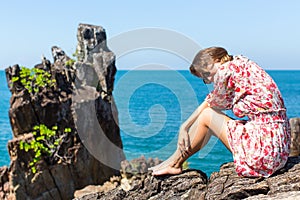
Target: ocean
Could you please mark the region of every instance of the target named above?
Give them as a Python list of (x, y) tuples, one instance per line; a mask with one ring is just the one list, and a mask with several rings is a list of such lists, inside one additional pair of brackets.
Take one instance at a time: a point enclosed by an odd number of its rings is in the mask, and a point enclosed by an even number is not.
[[(193, 76), (187, 71), (177, 71), (173, 70), (157, 71), (134, 70), (130, 71), (123, 71), (121, 70), (117, 72), (115, 83), (114, 97), (119, 113), (119, 124), (126, 158), (130, 160), (141, 156), (150, 157), (157, 157), (163, 160), (169, 157), (176, 148), (178, 130), (181, 125), (204, 99), (213, 86), (207, 86), (199, 79)], [(217, 138), (212, 137), (206, 147), (188, 159), (188, 164), (190, 168), (195, 168), (203, 171), (208, 175), (215, 171), (218, 171), (221, 164), (232, 161), (232, 155)], [(273, 78), (281, 91), (287, 110), (288, 118), (300, 117), (300, 71), (281, 71), (270, 70), (268, 72)], [(0, 90), (1, 94), (0, 105), (1, 112), (0, 113), (0, 166), (9, 165), (9, 157), (7, 149), (7, 141), (12, 138), (12, 133), (8, 116), (10, 93), (8, 89), (5, 76), (3, 69), (0, 73)], [(233, 113), (227, 112), (231, 117)]]

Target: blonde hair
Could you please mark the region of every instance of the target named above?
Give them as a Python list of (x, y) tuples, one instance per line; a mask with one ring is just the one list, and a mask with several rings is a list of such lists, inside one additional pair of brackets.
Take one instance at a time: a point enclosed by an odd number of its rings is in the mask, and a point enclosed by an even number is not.
[(228, 55), (224, 55), (220, 60), (220, 63), (223, 64), (227, 62), (232, 60), (233, 58), (233, 56), (226, 54)]
[(219, 62), (222, 64), (223, 64), (229, 61), (233, 60), (233, 56), (228, 54), (227, 50), (221, 47), (208, 47), (210, 48), (203, 49), (198, 52), (195, 57), (193, 61), (191, 67), (190, 65), (190, 70), (192, 74), (195, 74), (196, 71), (209, 71), (212, 66), (213, 68), (213, 64), (217, 62)]

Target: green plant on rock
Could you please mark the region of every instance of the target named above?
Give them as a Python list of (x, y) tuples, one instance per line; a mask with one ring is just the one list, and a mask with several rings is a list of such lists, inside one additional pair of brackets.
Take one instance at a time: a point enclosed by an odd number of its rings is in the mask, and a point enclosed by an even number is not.
[(189, 169), (189, 165), (188, 161), (185, 161), (182, 165), (182, 169), (185, 170)]
[(74, 53), (72, 55), (73, 57), (77, 57), (79, 53), (77, 48)]
[(12, 82), (15, 82), (20, 80), (21, 84), (23, 85), (25, 89), (27, 89), (29, 93), (38, 93), (41, 88), (47, 87), (51, 87), (55, 85), (56, 81), (55, 79), (51, 79), (51, 74), (43, 69), (33, 68), (32, 69), (22, 66), (20, 72), (20, 74), (21, 75), (12, 77)]
[(76, 61), (73, 59), (68, 59), (70, 60), (66, 61), (65, 65), (70, 67), (73, 66), (73, 65)]
[(67, 134), (71, 132), (71, 128), (65, 128), (63, 134), (58, 134), (58, 127), (54, 126), (50, 129), (46, 126), (43, 124), (41, 124), (33, 127), (33, 138), (30, 142), (24, 141), (20, 141), (19, 147), (21, 150), (25, 150), (26, 152), (30, 151), (34, 151), (34, 156), (32, 160), (29, 164), (33, 173), (36, 173), (37, 169), (37, 165), (39, 161), (43, 158), (43, 156), (50, 158), (52, 158), (59, 157), (58, 152), (60, 146), (64, 138)]

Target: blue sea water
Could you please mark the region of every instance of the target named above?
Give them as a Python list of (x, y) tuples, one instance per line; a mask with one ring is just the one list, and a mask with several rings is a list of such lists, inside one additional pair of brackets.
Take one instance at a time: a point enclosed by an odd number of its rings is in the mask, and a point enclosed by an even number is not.
[[(143, 154), (146, 158), (151, 157), (157, 157), (161, 159), (167, 159), (176, 148), (178, 130), (181, 124), (205, 98), (212, 86), (205, 86), (201, 80), (193, 76), (187, 71), (175, 71), (169, 70), (167, 71), (118, 71), (116, 77), (114, 95), (119, 114), (119, 122), (124, 149), (127, 159), (131, 159), (139, 157)], [(300, 71), (268, 71), (275, 81), (281, 91), (286, 104), (288, 117), (300, 117)], [(209, 175), (214, 171), (218, 171), (221, 163), (232, 161), (232, 157), (229, 151), (224, 147), (220, 141), (212, 137), (207, 146), (188, 160), (189, 167), (199, 169)], [(9, 102), (10, 94), (7, 85), (4, 71), (0, 71), (0, 90), (1, 94), (0, 107), (0, 166), (9, 165), (9, 156), (7, 150), (7, 141), (12, 138), (12, 133), (8, 117)]]

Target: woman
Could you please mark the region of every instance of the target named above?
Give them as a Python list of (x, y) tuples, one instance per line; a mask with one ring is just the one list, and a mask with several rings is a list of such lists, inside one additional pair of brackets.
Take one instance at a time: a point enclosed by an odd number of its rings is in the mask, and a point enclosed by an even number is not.
[[(204, 83), (214, 83), (214, 90), (210, 92), (204, 101), (182, 125), (179, 132), (178, 147), (172, 156), (161, 164), (151, 168), (153, 175), (178, 174), (182, 172), (182, 165), (185, 160), (204, 146), (212, 135), (218, 137), (222, 142), (232, 153), (237, 174), (241, 176), (256, 177), (260, 176), (267, 177), (271, 175), (277, 170), (284, 166), (288, 158), (290, 146), (290, 132), (288, 120), (283, 100), (280, 92), (277, 86), (271, 77), (260, 67), (254, 62), (243, 56), (230, 56), (225, 49), (220, 47), (211, 47), (202, 50), (196, 55), (190, 68), (191, 73), (199, 78), (203, 79)], [(234, 120), (222, 113), (221, 110), (226, 110), (231, 109), (238, 118), (248, 117), (248, 120)]]

